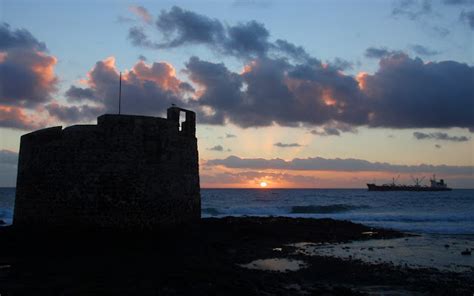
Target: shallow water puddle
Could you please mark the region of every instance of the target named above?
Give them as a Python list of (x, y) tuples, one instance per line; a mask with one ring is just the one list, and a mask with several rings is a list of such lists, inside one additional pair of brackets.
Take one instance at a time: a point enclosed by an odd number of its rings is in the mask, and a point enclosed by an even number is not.
[(350, 243), (336, 244), (327, 244), (299, 243), (290, 245), (297, 248), (296, 253), (309, 256), (313, 255), (324, 256), (329, 256), (347, 259), (358, 259), (370, 263), (391, 263), (395, 265), (404, 266), (415, 268), (435, 268), (440, 270), (457, 272), (474, 271), (474, 256), (467, 255), (467, 256), (460, 254), (465, 250), (474, 250), (474, 236), (470, 235), (445, 236), (441, 235), (424, 235), (420, 236), (404, 238), (390, 239), (355, 241)]
[(295, 260), (284, 258), (271, 258), (269, 259), (261, 259), (255, 260), (247, 264), (241, 264), (240, 266), (245, 268), (252, 269), (271, 271), (277, 271), (281, 272), (296, 271), (307, 267), (306, 263), (300, 260)]

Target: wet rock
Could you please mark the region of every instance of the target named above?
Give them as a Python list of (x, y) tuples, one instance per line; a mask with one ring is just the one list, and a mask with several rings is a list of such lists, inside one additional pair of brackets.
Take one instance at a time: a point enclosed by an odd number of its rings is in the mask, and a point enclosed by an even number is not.
[(460, 253), (462, 254), (460, 255), (471, 255), (471, 250), (467, 249), (466, 249)]

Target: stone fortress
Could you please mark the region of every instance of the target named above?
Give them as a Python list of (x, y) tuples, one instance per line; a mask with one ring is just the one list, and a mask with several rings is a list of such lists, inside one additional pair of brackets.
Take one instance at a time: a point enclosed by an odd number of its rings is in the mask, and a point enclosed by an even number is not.
[[(47, 128), (26, 134), (21, 137), (13, 226), (17, 228), (39, 229), (64, 228), (146, 230), (193, 221), (200, 219), (200, 191), (195, 112), (173, 106), (167, 110), (167, 119), (157, 117), (107, 114), (98, 117), (97, 125), (75, 125), (62, 129), (62, 126)], [(180, 124), (180, 112), (185, 112), (185, 121)]]

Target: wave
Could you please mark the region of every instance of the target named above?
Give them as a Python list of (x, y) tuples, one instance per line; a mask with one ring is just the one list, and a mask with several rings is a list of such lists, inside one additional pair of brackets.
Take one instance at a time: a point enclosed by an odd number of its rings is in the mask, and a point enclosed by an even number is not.
[(222, 213), (215, 208), (211, 208), (213, 207), (209, 208), (204, 208), (200, 211), (204, 214), (206, 214), (212, 216), (218, 216), (224, 214)]
[(365, 208), (370, 208), (367, 206), (358, 206), (343, 204), (334, 204), (332, 205), (315, 205), (299, 206), (295, 206), (291, 207), (291, 209), (290, 213), (293, 214), (317, 214), (338, 213), (345, 212), (353, 210)]

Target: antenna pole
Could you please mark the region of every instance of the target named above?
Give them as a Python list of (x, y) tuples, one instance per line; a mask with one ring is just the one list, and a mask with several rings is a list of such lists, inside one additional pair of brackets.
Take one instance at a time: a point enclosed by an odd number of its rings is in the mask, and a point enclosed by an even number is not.
[(121, 73), (120, 71), (119, 80), (119, 104), (118, 113), (120, 116), (121, 112)]

